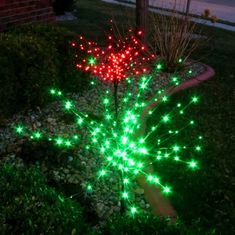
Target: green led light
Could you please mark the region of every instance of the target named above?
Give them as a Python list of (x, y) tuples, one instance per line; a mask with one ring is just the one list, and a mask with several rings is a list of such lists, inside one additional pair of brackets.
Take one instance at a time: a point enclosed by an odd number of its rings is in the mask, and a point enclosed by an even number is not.
[(119, 164), (118, 169), (121, 170), (123, 169), (123, 165), (121, 164)]
[(147, 77), (146, 76), (142, 76), (141, 79), (142, 81), (146, 81), (147, 79)]
[(151, 182), (152, 182), (154, 178), (152, 177), (154, 176), (149, 175), (147, 178), (148, 181)]
[(157, 184), (161, 183), (160, 182), (160, 179), (157, 177), (155, 177), (153, 181)]
[(126, 144), (128, 140), (128, 138), (126, 137), (122, 137), (122, 144)]
[(24, 132), (24, 128), (21, 126), (17, 126), (15, 129), (15, 130), (18, 134), (22, 134)]
[(190, 168), (193, 169), (197, 168), (198, 165), (196, 161), (192, 160), (192, 161), (188, 163)]
[(70, 141), (66, 141), (65, 144), (68, 148), (69, 147), (72, 145)]
[(104, 103), (105, 105), (109, 104), (109, 99), (105, 98), (107, 99), (104, 99)]
[(163, 193), (166, 194), (172, 193), (171, 192), (171, 191), (170, 187), (166, 186), (165, 186), (163, 190)]
[(122, 196), (125, 200), (126, 199), (129, 197), (127, 192), (123, 192)]
[(164, 157), (167, 158), (169, 157), (169, 154), (165, 153)]
[(108, 161), (112, 161), (114, 159), (112, 157), (108, 157), (107, 160)]
[(158, 63), (156, 66), (157, 69), (160, 70), (161, 70), (163, 66), (161, 65), (163, 64)]
[(191, 102), (194, 103), (198, 103), (199, 99), (198, 97), (194, 96), (193, 98), (192, 96)]
[(162, 158), (162, 156), (161, 155), (157, 155), (156, 158), (157, 160), (161, 160)]
[(151, 131), (155, 131), (156, 129), (156, 127), (154, 125), (152, 128), (151, 126)]
[(50, 94), (54, 95), (55, 93), (56, 95), (56, 90), (55, 89), (51, 89), (50, 92)]
[(162, 100), (163, 102), (167, 102), (168, 101), (168, 97), (167, 96), (163, 96)]
[(110, 114), (108, 114), (107, 116), (106, 114), (106, 119), (109, 120), (112, 118)]
[(62, 145), (63, 141), (61, 138), (57, 138), (59, 139), (56, 139), (56, 144), (58, 145)]
[(93, 65), (97, 63), (96, 62), (95, 58), (89, 58), (88, 63), (89, 65)]
[(136, 214), (137, 212), (137, 208), (133, 206), (132, 208), (131, 206), (130, 212), (131, 210), (131, 214)]
[(174, 146), (173, 147), (173, 151), (177, 152), (180, 151), (180, 147), (176, 145)]
[(142, 89), (146, 89), (147, 88), (147, 84), (143, 83), (140, 85), (141, 90)]
[(195, 150), (199, 152), (200, 150), (201, 152), (201, 147), (200, 146), (196, 146), (195, 149)]
[(174, 159), (175, 161), (179, 161), (180, 160), (178, 156), (175, 156)]
[(123, 184), (128, 184), (129, 183), (129, 179), (128, 178), (124, 178), (123, 182), (125, 183)]
[(135, 169), (134, 172), (134, 174), (138, 174), (139, 172), (139, 170)]
[(92, 193), (92, 189), (93, 190), (91, 185), (89, 185), (91, 184), (87, 185), (86, 191), (90, 193), (91, 191)]
[(66, 102), (65, 103), (65, 108), (68, 110), (72, 108), (72, 102), (68, 101)]
[(148, 152), (146, 148), (139, 148), (138, 152), (143, 154), (147, 154)]
[(101, 170), (99, 173), (99, 177), (100, 175), (101, 177), (105, 175), (106, 175), (106, 171), (105, 170)]
[(143, 168), (143, 163), (138, 163), (137, 166), (139, 168)]
[(80, 126), (83, 122), (83, 119), (81, 118), (80, 117), (77, 121), (77, 122)]
[(35, 132), (34, 135), (35, 138), (40, 139), (42, 136), (43, 135), (39, 132)]
[(165, 123), (169, 121), (170, 120), (169, 115), (164, 115), (162, 118), (163, 122), (165, 122)]

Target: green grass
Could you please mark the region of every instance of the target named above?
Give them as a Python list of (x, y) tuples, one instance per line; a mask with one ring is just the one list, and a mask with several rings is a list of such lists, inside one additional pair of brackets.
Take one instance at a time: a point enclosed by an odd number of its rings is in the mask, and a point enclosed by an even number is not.
[[(201, 103), (191, 114), (198, 123), (197, 130), (204, 134), (205, 142), (200, 171), (193, 174), (187, 174), (177, 171), (171, 174), (176, 192), (172, 199), (174, 205), (183, 222), (191, 227), (196, 234), (204, 234), (203, 231), (208, 230), (215, 230), (215, 234), (232, 234), (235, 229), (234, 207), (235, 189), (235, 180), (233, 173), (235, 166), (234, 160), (235, 144), (235, 128), (234, 124), (235, 110), (235, 68), (234, 64), (235, 58), (235, 33), (220, 29), (203, 26), (205, 34), (209, 36), (209, 42), (200, 50), (195, 53), (193, 57), (211, 66), (215, 69), (216, 75), (208, 81), (204, 82), (198, 86), (181, 92), (173, 96), (178, 100), (184, 100), (194, 93), (201, 95)], [(109, 4), (96, 0), (79, 0), (77, 7), (77, 21), (61, 23), (64, 26), (95, 41), (105, 42), (105, 33), (108, 29), (108, 22), (110, 18), (114, 17), (119, 28), (125, 28), (129, 25), (134, 24), (134, 9)], [(128, 17), (124, 14), (128, 12)]]

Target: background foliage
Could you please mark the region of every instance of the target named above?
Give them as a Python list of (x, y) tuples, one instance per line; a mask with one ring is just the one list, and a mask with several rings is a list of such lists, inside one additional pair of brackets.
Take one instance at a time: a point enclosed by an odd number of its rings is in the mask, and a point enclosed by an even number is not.
[(0, 35), (0, 99), (6, 101), (0, 103), (1, 112), (0, 117), (6, 117), (16, 112), (26, 108), (32, 108), (43, 105), (47, 102), (48, 94), (47, 96), (48, 89), (52, 86), (63, 87), (63, 90), (68, 91), (74, 91), (79, 92), (85, 89), (86, 85), (88, 82), (87, 75), (84, 74), (75, 70), (73, 59), (74, 55), (70, 49), (69, 42), (75, 38), (76, 38), (76, 34), (62, 27), (40, 24), (33, 24), (16, 28), (10, 32), (6, 33)]

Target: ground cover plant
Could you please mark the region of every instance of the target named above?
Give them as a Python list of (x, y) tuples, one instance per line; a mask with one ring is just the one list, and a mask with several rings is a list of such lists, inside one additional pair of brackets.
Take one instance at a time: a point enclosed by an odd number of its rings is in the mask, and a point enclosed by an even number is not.
[(0, 171), (0, 180), (1, 188), (0, 186), (1, 199), (0, 206), (1, 210), (0, 215), (1, 227), (1, 234), (77, 234), (84, 232), (84, 223), (82, 215), (82, 210), (79, 204), (70, 199), (66, 199), (63, 194), (57, 192), (52, 188), (48, 187), (43, 176), (37, 167), (31, 167), (27, 168), (23, 167), (1, 166)]

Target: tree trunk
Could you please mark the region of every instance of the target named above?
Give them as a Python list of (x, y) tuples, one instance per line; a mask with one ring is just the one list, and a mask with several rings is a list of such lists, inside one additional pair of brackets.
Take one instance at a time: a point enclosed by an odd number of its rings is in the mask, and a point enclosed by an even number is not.
[(186, 11), (187, 12), (185, 12), (187, 16), (189, 15), (189, 11), (191, 2), (191, 0), (187, 0)]
[(147, 40), (147, 32), (148, 34), (147, 25), (148, 25), (147, 20), (148, 6), (149, 0), (136, 0), (136, 26), (137, 34), (140, 31), (142, 31), (142, 37), (141, 37), (144, 43), (145, 42), (146, 44)]

